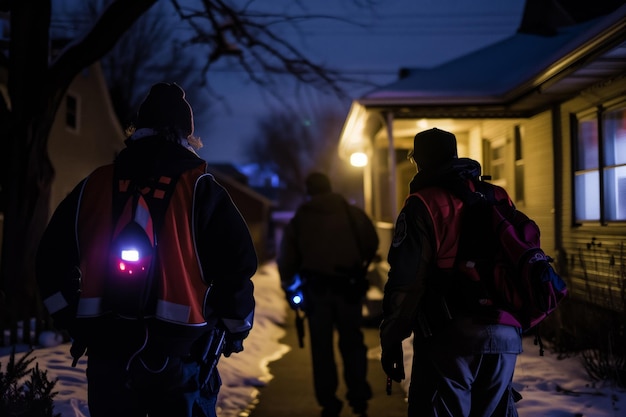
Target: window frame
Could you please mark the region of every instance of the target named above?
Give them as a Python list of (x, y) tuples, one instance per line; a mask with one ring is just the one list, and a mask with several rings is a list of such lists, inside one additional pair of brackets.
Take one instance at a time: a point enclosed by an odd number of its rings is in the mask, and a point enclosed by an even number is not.
[[(70, 132), (76, 133), (80, 133), (81, 107), (81, 99), (79, 95), (68, 91), (65, 96), (64, 101), (64, 109), (65, 113), (64, 124), (66, 130)], [(70, 114), (69, 101), (70, 99), (74, 101), (75, 105), (72, 114)], [(73, 117), (74, 124), (69, 123), (70, 116)]]
[[(605, 226), (626, 223), (626, 218), (618, 218), (617, 214), (610, 216), (609, 209), (607, 202), (618, 198), (617, 193), (610, 193), (607, 187), (606, 177), (609, 170), (621, 167), (626, 167), (626, 163), (619, 163), (608, 164), (605, 152), (607, 143), (616, 139), (606, 137), (605, 127), (607, 114), (621, 110), (626, 114), (626, 100), (620, 100), (570, 115), (571, 132), (572, 160), (571, 180), (572, 188), (572, 221), (574, 225), (598, 225)], [(579, 192), (578, 179), (585, 174), (595, 174), (594, 182), (597, 182), (598, 192), (598, 218), (579, 218), (577, 201)], [(592, 120), (595, 124), (597, 143), (597, 158), (591, 168), (581, 167), (581, 158), (585, 149), (584, 144), (580, 144), (581, 134), (581, 124)], [(582, 198), (589, 199), (588, 195)]]

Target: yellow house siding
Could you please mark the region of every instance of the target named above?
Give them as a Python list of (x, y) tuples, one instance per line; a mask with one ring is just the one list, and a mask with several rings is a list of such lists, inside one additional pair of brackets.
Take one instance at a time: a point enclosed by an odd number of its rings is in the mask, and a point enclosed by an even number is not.
[[(504, 176), (502, 180), (493, 182), (506, 188), (518, 208), (536, 221), (540, 228), (542, 245), (547, 252), (553, 254), (555, 250), (554, 206), (553, 159), (551, 117), (550, 112), (545, 112), (528, 119), (489, 119), (484, 121), (482, 127), (482, 137), (494, 144), (505, 144), (505, 159)], [(523, 178), (515, 178), (514, 130), (516, 125), (522, 129), (522, 154), (524, 166), (524, 173)], [(524, 181), (524, 201), (515, 201), (515, 181)], [(485, 167), (485, 174), (490, 175), (489, 167)]]
[(502, 172), (500, 172), (499, 179), (494, 166), (495, 162), (491, 157), (489, 162), (483, 164), (483, 174), (493, 176), (492, 182), (495, 184), (505, 188), (513, 198), (514, 180), (513, 130), (515, 123), (513, 120), (487, 119), (482, 122), (482, 138), (490, 142), (492, 149), (501, 147), (505, 152), (502, 156), (505, 161)]
[(524, 193), (526, 197), (525, 204), (522, 208), (527, 215), (536, 221), (541, 230), (541, 243), (545, 251), (553, 254), (555, 249), (554, 228), (554, 173), (551, 113), (547, 111), (523, 122), (523, 153), (525, 164)]
[(71, 95), (77, 99), (78, 114), (77, 129), (68, 128), (66, 122), (66, 99), (63, 100), (57, 112), (52, 128), (48, 145), (50, 157), (55, 170), (55, 178), (52, 188), (50, 207), (52, 211), (80, 180), (85, 177), (96, 167), (113, 161), (116, 153), (123, 148), (124, 134), (114, 114), (101, 70), (99, 64), (95, 64), (79, 74), (73, 81), (68, 90), (67, 94)]

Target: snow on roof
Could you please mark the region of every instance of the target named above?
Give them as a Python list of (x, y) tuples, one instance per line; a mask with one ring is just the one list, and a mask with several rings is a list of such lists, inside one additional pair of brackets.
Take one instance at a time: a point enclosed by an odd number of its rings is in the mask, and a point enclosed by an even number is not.
[(408, 69), (407, 76), (397, 81), (367, 93), (358, 100), (361, 104), (386, 104), (395, 100), (438, 101), (453, 100), (457, 102), (484, 102), (499, 98), (529, 82), (594, 39), (608, 28), (621, 23), (623, 31), (623, 20), (626, 15), (626, 7), (622, 7), (612, 14), (579, 24), (561, 28), (555, 36), (543, 36), (531, 34), (519, 33), (480, 50), (468, 54), (433, 68), (423, 69)]

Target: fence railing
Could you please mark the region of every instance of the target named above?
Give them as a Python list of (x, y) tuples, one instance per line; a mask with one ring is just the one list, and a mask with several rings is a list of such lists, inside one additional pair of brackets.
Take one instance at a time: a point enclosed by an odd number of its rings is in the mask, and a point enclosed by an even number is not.
[(24, 344), (33, 346), (38, 344), (39, 336), (46, 326), (45, 325), (46, 319), (42, 318), (33, 317), (27, 320), (22, 320), (11, 323), (0, 323), (0, 328), (2, 332), (0, 339), (0, 347), (4, 347), (19, 344)]

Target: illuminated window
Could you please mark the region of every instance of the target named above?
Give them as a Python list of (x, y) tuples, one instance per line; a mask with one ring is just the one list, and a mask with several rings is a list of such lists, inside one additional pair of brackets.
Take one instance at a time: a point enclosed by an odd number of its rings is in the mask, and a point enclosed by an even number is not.
[(574, 140), (574, 189), (575, 219), (580, 222), (585, 221), (598, 221), (602, 223), (626, 220), (626, 102), (621, 105), (607, 110), (601, 109), (591, 114), (584, 115), (576, 119), (577, 125)]

